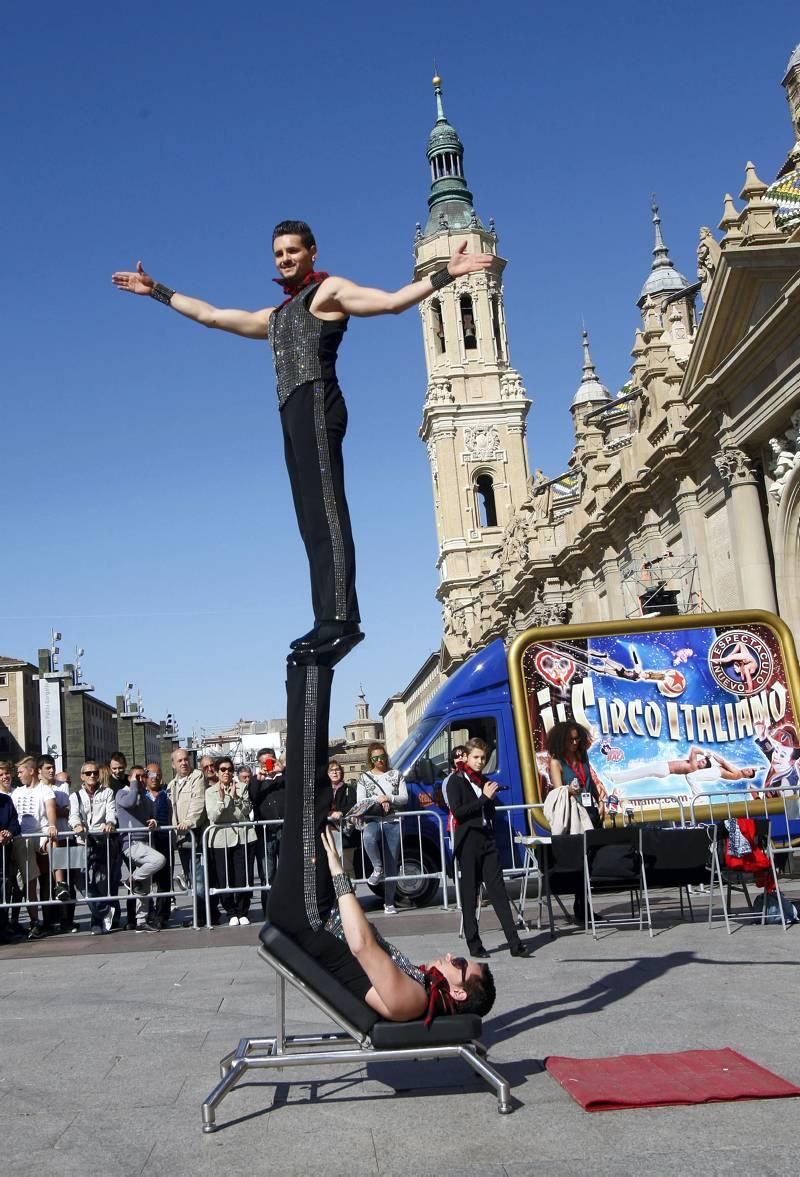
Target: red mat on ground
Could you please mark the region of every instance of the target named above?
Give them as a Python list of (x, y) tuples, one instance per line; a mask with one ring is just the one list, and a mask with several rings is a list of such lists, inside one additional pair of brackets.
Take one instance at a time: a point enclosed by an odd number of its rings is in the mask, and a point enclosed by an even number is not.
[(786, 1098), (800, 1095), (800, 1088), (763, 1068), (732, 1049), (696, 1050), (672, 1053), (635, 1055), (585, 1059), (551, 1056), (545, 1060), (545, 1068), (585, 1110), (592, 1112), (670, 1105), (772, 1098)]

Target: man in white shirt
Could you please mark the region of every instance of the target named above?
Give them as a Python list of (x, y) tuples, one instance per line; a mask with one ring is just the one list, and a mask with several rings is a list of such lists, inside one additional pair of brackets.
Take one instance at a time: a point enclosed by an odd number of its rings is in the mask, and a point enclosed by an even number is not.
[[(119, 851), (117, 839), (110, 836), (117, 831), (117, 818), (115, 797), (111, 787), (101, 788), (99, 784), (99, 768), (95, 761), (84, 762), (81, 768), (81, 788), (70, 796), (69, 826), (87, 845), (87, 867), (85, 878), (82, 871), (78, 885), (87, 897), (108, 895), (110, 881), (114, 874)], [(108, 900), (100, 902), (90, 902), (91, 934), (107, 934), (111, 929), (113, 921), (113, 908)]]
[[(28, 938), (33, 940), (42, 938), (46, 934), (43, 925), (39, 922), (37, 900), (39, 876), (44, 871), (49, 885), (49, 859), (46, 847), (57, 838), (57, 824), (56, 803), (54, 790), (44, 783), (39, 781), (36, 762), (33, 757), (26, 757), (17, 763), (17, 775), (20, 783), (11, 795), (20, 821), (21, 837), (14, 842), (15, 862), (21, 876), (26, 896), (31, 924)], [(49, 889), (43, 888), (43, 897), (49, 896)]]
[[(79, 928), (74, 922), (75, 903), (70, 901), (75, 899), (74, 887), (71, 887), (67, 871), (58, 868), (50, 872), (48, 861), (47, 881), (50, 887), (50, 896), (60, 902), (60, 906), (51, 905), (43, 911), (43, 921), (47, 931), (78, 932)], [(69, 790), (64, 788), (57, 778), (55, 760), (50, 754), (43, 754), (37, 761), (40, 782), (53, 790), (56, 804), (56, 824), (59, 834), (63, 835), (69, 831)], [(40, 870), (42, 898), (44, 898), (44, 871)], [(62, 837), (58, 845), (66, 846), (67, 840)]]

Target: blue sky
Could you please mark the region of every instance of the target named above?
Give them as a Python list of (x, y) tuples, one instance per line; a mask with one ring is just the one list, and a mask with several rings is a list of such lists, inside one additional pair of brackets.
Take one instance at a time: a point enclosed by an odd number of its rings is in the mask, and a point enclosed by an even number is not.
[[(53, 626), (62, 630), (64, 654), (85, 646), (84, 671), (101, 696), (112, 700), (125, 681), (135, 680), (154, 719), (174, 711), (184, 731), (284, 713), (283, 656), (288, 641), (311, 623), (306, 566), (291, 509), (267, 346), (201, 330), (156, 304), (114, 291), (109, 275), (141, 259), (158, 280), (216, 303), (254, 308), (272, 303), (270, 227), (285, 216), (306, 218), (316, 229), (322, 269), (392, 289), (410, 278), (414, 224), (425, 219), (429, 177), (424, 147), (436, 114), (430, 82), (434, 58), (444, 81), (445, 110), (466, 144), (465, 169), (481, 217), (494, 216), (504, 258), (511, 357), (532, 396), (528, 441), (531, 466), (558, 474), (571, 451), (570, 399), (581, 377), (580, 326), (585, 316), (600, 377), (614, 392), (627, 379), (639, 291), (651, 261), (650, 193), (657, 193), (672, 261), (692, 280), (698, 227), (719, 222), (724, 192), (738, 193), (750, 157), (764, 180), (772, 180), (791, 142), (780, 78), (800, 31), (796, 3), (774, 0), (763, 33), (751, 6), (733, 1), (669, 6), (517, 3), (304, 4), (302, 8), (251, 2), (223, 6), (196, 0), (191, 4), (13, 6), (4, 13), (2, 225), (4, 554), (0, 652), (33, 659)], [(430, 476), (418, 433), (425, 380), (418, 314), (353, 323), (343, 346), (340, 376), (350, 410), (346, 474), (359, 556), (359, 589), (367, 639), (337, 672), (332, 731), (349, 718), (361, 683), (374, 710), (405, 683), (440, 637)]]

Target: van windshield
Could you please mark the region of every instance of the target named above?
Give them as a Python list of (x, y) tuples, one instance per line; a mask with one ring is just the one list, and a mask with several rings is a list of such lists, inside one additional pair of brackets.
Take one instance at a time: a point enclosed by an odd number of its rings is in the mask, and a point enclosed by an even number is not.
[(404, 773), (408, 772), (419, 754), (426, 748), (430, 735), (441, 721), (441, 717), (428, 717), (421, 720), (411, 732), (396, 751), (391, 754), (391, 765)]

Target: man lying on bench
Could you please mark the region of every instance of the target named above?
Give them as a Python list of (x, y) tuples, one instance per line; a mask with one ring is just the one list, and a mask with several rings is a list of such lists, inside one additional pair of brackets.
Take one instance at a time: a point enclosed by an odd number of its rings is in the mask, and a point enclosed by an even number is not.
[(426, 965), (415, 966), (396, 947), (390, 944), (368, 923), (341, 863), (327, 820), (332, 792), (327, 772), (328, 719), (332, 670), (321, 666), (289, 667), (287, 674), (288, 731), (287, 736), (285, 817), (277, 873), (269, 896), (268, 921), (287, 934), (351, 992), (387, 1020), (402, 1022), (458, 1013), (486, 1016), (495, 1001), (494, 981), (487, 965), (448, 953)]

